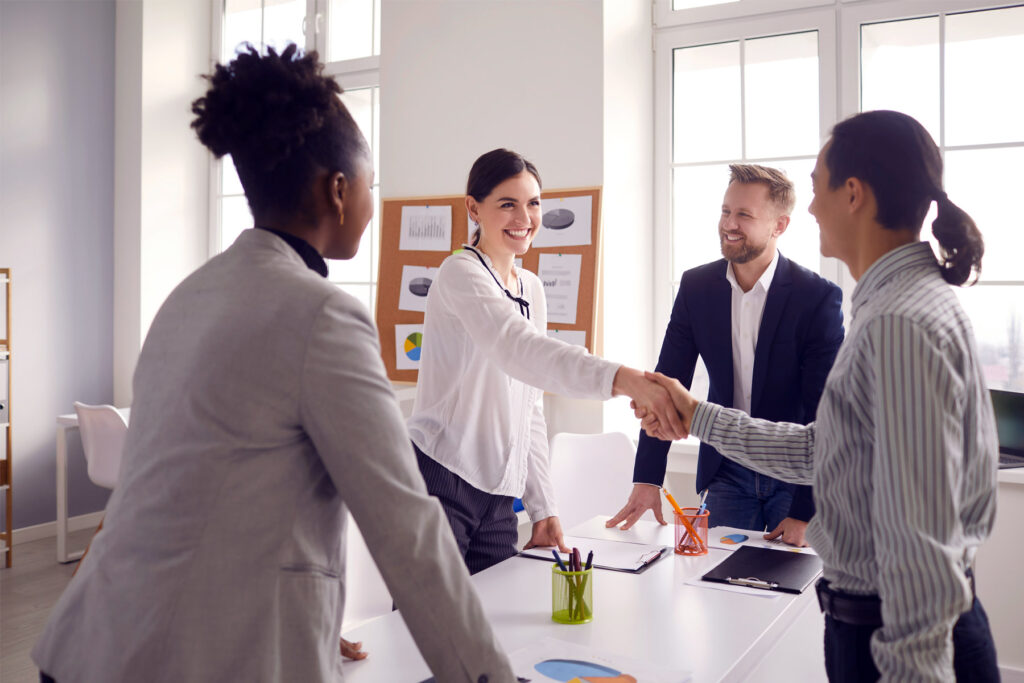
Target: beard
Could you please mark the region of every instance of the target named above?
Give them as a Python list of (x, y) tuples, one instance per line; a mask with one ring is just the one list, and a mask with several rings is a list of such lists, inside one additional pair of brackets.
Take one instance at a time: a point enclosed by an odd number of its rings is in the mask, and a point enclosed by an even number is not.
[(768, 244), (753, 244), (745, 239), (738, 244), (734, 244), (727, 241), (724, 234), (720, 234), (720, 245), (722, 256), (731, 263), (739, 264), (743, 264), (755, 259), (765, 252)]

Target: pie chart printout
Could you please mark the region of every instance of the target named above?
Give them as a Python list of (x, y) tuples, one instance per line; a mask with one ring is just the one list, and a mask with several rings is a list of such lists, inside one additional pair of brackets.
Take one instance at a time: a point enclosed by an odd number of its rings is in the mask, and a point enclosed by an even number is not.
[(406, 355), (410, 360), (418, 362), (420, 360), (422, 345), (422, 333), (415, 332), (407, 336), (404, 343), (404, 351)]
[(607, 666), (581, 660), (563, 659), (548, 659), (537, 663), (534, 667), (537, 672), (550, 679), (566, 683), (636, 683), (637, 679), (634, 677)]
[(542, 218), (542, 223), (546, 228), (554, 230), (562, 230), (567, 228), (573, 224), (575, 220), (575, 215), (572, 210), (565, 208), (558, 208), (545, 212)]

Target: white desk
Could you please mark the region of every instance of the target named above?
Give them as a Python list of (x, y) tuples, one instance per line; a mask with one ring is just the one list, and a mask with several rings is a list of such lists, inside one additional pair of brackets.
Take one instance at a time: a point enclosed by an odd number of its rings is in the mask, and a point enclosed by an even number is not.
[[(686, 557), (670, 554), (639, 575), (597, 570), (594, 575), (594, 621), (584, 625), (560, 625), (551, 621), (551, 563), (516, 557), (475, 575), (472, 579), (497, 636), (508, 653), (546, 636), (692, 673), (694, 683), (714, 681), (742, 681), (755, 671), (790, 625), (816, 599), (812, 587), (799, 596), (760, 597), (683, 584), (687, 579), (703, 572), (723, 559), (729, 551), (714, 549), (705, 557)], [(365, 623), (345, 634), (346, 638), (362, 642), (370, 657), (360, 662), (346, 661), (343, 666), (346, 683), (401, 681), (413, 683), (427, 679), (431, 674), (397, 611)], [(672, 526), (667, 526), (668, 544), (672, 545)], [(821, 642), (807, 643), (808, 648), (821, 648)]]
[[(72, 562), (82, 557), (84, 550), (69, 552), (67, 548), (68, 518), (67, 482), (68, 478), (67, 435), (69, 431), (78, 429), (78, 418), (76, 413), (57, 415), (56, 422), (56, 492), (57, 562), (62, 563)], [(118, 409), (128, 421), (130, 414), (130, 408)]]

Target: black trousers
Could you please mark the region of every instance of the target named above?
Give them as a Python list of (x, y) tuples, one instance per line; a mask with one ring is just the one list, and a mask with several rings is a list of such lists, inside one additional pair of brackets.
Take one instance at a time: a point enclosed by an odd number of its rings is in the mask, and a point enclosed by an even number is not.
[(518, 521), (513, 508), (514, 497), (496, 495), (479, 490), (426, 455), (414, 444), (419, 467), (429, 493), (438, 498), (444, 510), (470, 574), (474, 574), (517, 554), (518, 530)]
[[(870, 641), (876, 626), (850, 625), (825, 614), (825, 665), (830, 683), (855, 683), (877, 681), (880, 677), (871, 654)], [(980, 602), (975, 597), (971, 609), (960, 616), (953, 629), (954, 665), (956, 681), (976, 683), (998, 682), (1000, 678), (994, 644), (987, 616)]]

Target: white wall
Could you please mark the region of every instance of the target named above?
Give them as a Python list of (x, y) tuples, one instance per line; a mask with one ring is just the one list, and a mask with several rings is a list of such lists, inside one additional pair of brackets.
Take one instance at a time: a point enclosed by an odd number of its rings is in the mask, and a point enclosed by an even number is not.
[[(517, 150), (536, 163), (546, 188), (563, 188), (600, 185), (604, 187), (603, 225), (605, 254), (604, 285), (605, 311), (615, 311), (601, 320), (604, 356), (634, 365), (650, 366), (650, 284), (645, 280), (652, 263), (651, 197), (653, 108), (650, 6), (639, 0), (604, 2), (591, 0), (384, 0), (382, 10), (381, 99), (381, 184), (383, 197), (463, 193), (469, 168), (479, 155), (498, 146)], [(550, 431), (596, 432), (604, 429), (604, 405), (547, 395), (544, 402)], [(615, 427), (633, 432), (635, 425), (623, 399), (607, 403), (616, 416)]]
[[(55, 519), (55, 415), (72, 411), (72, 401), (109, 402), (112, 398), (112, 316), (114, 25), (114, 0), (39, 1), (1, 0), (0, 5), (0, 266), (12, 267), (12, 388), (13, 524), (17, 529)], [(80, 455), (73, 459), (71, 514), (80, 514), (103, 508), (107, 492), (89, 484)]]
[(206, 83), (199, 76), (210, 71), (212, 3), (207, 0), (119, 0), (117, 4), (117, 52), (115, 200), (114, 397), (118, 406), (131, 404), (131, 378), (139, 349), (157, 309), (176, 284), (208, 258), (209, 188), (209, 157), (191, 129), (191, 102), (205, 93)]

